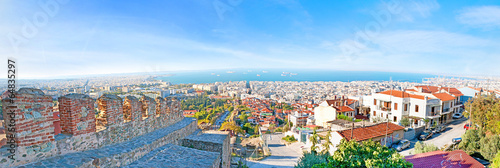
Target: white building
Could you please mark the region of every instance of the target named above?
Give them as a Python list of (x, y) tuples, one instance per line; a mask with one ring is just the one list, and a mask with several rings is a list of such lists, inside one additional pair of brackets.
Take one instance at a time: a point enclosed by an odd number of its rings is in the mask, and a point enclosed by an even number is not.
[(434, 89), (417, 89), (428, 86), (418, 86), (413, 89), (408, 89), (406, 92), (394, 90), (385, 91), (373, 94), (371, 98), (373, 99), (370, 105), (370, 121), (390, 121), (398, 125), (403, 117), (408, 117), (415, 126), (421, 126), (425, 124), (424, 119), (429, 119), (430, 123), (443, 123), (450, 122), (454, 112), (458, 112), (461, 105), (459, 98), (461, 95), (460, 91), (454, 88), (449, 88), (450, 92), (430, 86), (428, 87)]

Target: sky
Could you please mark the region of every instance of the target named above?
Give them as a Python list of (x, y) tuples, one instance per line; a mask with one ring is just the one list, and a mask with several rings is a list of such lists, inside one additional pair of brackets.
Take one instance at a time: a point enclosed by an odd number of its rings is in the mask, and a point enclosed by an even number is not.
[(16, 71), (18, 78), (35, 79), (100, 74), (147, 72), (251, 68), (340, 70), (349, 71), (377, 71), (423, 73), (450, 75), (471, 75), (492, 76), (500, 74), (500, 2), (491, 0), (475, 1), (392, 0), (358, 1), (306, 1), (284, 0), (255, 1), (243, 0), (160, 0), (142, 1), (122, 0), (118, 1), (90, 0), (86, 1), (66, 0), (47, 0), (35, 1), (1, 0), (0, 5), (0, 52), (4, 59), (0, 69), (7, 69), (7, 58), (16, 59)]

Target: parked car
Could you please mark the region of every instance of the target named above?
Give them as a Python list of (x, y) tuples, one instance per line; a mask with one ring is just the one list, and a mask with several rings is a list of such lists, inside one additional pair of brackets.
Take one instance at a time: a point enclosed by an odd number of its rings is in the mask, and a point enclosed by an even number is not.
[(469, 130), (471, 128), (470, 125), (471, 124), (465, 124), (464, 127), (465, 130)]
[(432, 131), (426, 131), (422, 132), (418, 138), (420, 140), (424, 141), (432, 137), (433, 134)]
[(463, 117), (464, 116), (460, 113), (457, 113), (453, 114), (452, 118), (453, 116), (453, 119), (459, 119)]
[(453, 144), (457, 144), (461, 142), (462, 140), (462, 138), (453, 138), (452, 141)]
[(398, 142), (400, 143), (393, 144), (392, 147), (393, 148), (397, 150), (398, 152), (403, 150), (409, 147), (411, 143), (409, 143), (411, 142), (405, 139), (402, 140)]
[(446, 126), (444, 125), (439, 125), (433, 130), (437, 133), (438, 133), (442, 132), (446, 130)]

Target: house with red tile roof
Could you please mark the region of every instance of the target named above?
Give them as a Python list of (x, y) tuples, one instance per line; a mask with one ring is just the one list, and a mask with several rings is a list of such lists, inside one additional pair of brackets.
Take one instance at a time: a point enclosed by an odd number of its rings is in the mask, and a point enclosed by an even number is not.
[[(333, 132), (331, 139), (333, 146), (337, 146), (343, 138), (349, 142), (352, 138), (359, 142), (371, 139), (376, 142), (378, 142), (382, 145), (388, 144), (386, 145), (389, 146), (394, 142), (396, 142), (404, 138), (404, 127), (398, 125), (390, 122), (388, 123), (380, 123), (375, 125), (350, 129), (339, 131)], [(387, 138), (385, 137), (387, 132)]]
[(322, 127), (326, 127), (328, 126), (327, 122), (332, 121), (337, 119), (337, 116), (341, 114), (349, 117), (354, 118), (356, 114), (355, 108), (357, 101), (352, 99), (348, 99), (347, 97), (343, 96), (336, 99), (331, 100), (327, 100), (319, 104), (319, 106), (315, 107), (314, 110), (314, 115), (315, 125), (321, 126)]
[(456, 150), (451, 152), (439, 151), (435, 151), (431, 152), (423, 153), (407, 156), (405, 158), (408, 162), (412, 163), (414, 168), (461, 168), (465, 167), (470, 168), (481, 168), (486, 167), (478, 161), (473, 158), (462, 150)]
[(402, 119), (406, 117), (410, 119), (411, 123), (416, 126), (420, 126), (425, 125), (424, 119), (429, 119), (431, 123), (446, 123), (452, 121), (452, 117), (453, 113), (459, 112), (461, 107), (460, 98), (463, 94), (458, 89), (446, 87), (426, 86), (417, 86), (414, 88), (404, 90), (406, 91), (392, 90), (388, 90), (376, 93), (371, 96), (373, 103), (370, 102), (370, 117), (371, 121), (377, 120), (388, 121), (399, 124)]
[(183, 113), (184, 116), (187, 117), (193, 117), (194, 116), (197, 111), (198, 113), (198, 110), (184, 110)]

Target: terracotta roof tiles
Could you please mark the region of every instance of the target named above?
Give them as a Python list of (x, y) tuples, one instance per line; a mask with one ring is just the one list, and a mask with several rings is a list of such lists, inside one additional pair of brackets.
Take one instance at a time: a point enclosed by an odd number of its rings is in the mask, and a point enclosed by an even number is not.
[(485, 166), (461, 150), (456, 150), (450, 152), (440, 151), (436, 151), (407, 156), (404, 158), (409, 162), (413, 163), (413, 166), (416, 168), (444, 167), (448, 168), (471, 167), (477, 168)]
[[(362, 141), (382, 136), (385, 136), (386, 132), (386, 128), (388, 128), (387, 131), (388, 134), (392, 134), (395, 131), (402, 130), (405, 128), (404, 127), (391, 123), (382, 123), (375, 125), (366, 127), (356, 128), (353, 129), (353, 139), (355, 139), (358, 141)], [(351, 130), (345, 130), (341, 131), (337, 131), (341, 136), (347, 140), (351, 140)]]

